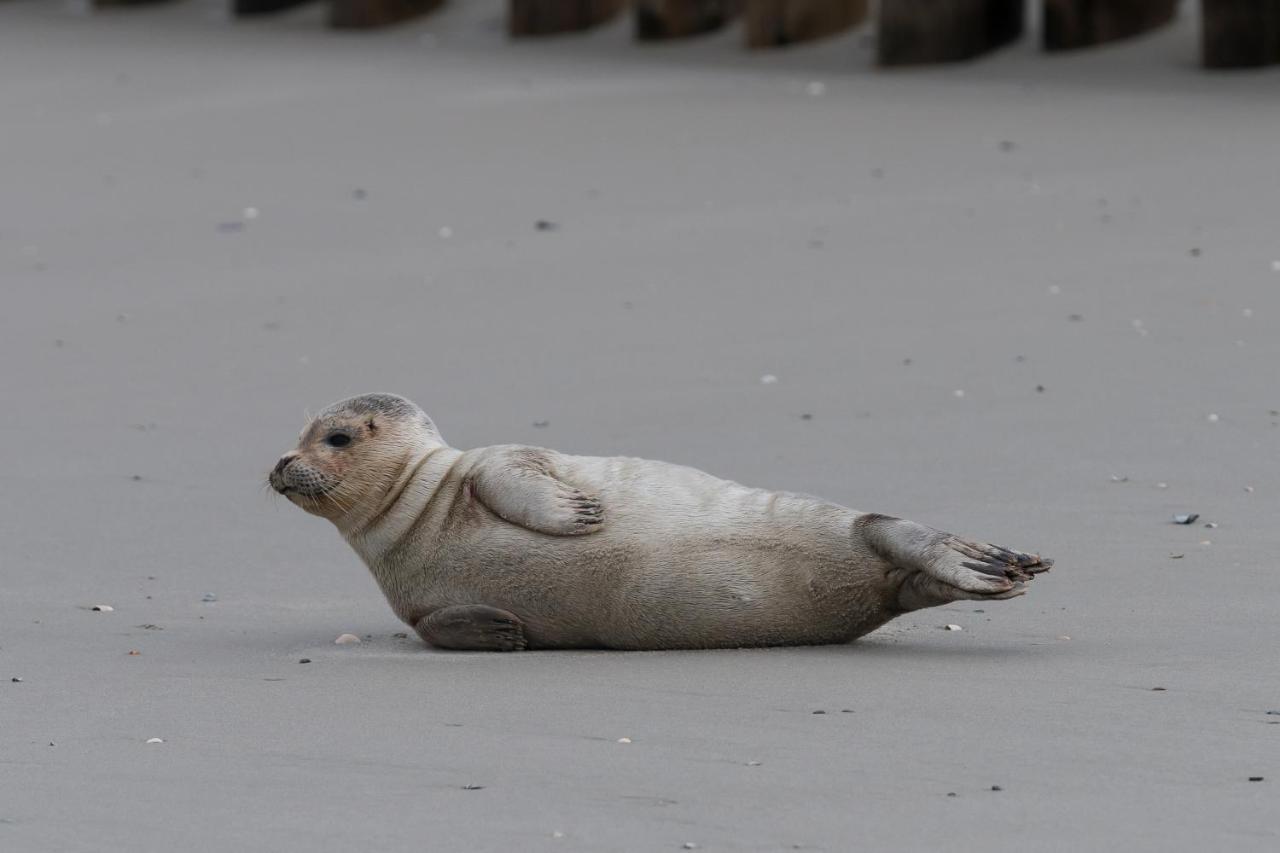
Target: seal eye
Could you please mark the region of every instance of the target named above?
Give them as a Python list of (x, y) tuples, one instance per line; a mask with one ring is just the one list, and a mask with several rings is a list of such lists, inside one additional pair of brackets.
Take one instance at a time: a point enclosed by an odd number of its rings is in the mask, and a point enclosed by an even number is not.
[(330, 434), (325, 440), (329, 446), (338, 448), (348, 446), (351, 442), (351, 437), (344, 433), (338, 433)]

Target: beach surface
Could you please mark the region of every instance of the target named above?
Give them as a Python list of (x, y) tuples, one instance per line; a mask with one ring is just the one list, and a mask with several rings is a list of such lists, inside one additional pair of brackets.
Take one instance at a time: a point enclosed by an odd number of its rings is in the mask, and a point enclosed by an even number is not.
[[(380, 34), (330, 34), (317, 8), (236, 24), (208, 2), (95, 14), (57, 3), (0, 3), (0, 440), (0, 848), (9, 851), (423, 851), (1274, 850), (1280, 842), (1280, 525), (1280, 72), (1209, 74), (1198, 70), (1191, 18), (1139, 42), (1048, 58), (1026, 42), (971, 65), (877, 72), (866, 32), (775, 54), (740, 50), (740, 30), (679, 44), (633, 45), (624, 23), (587, 35), (509, 44), (501, 32), (501, 4), (485, 0)], [(316, 409), (365, 391), (395, 391), (421, 403), (455, 447), (527, 442), (579, 454), (657, 457), (758, 486), (805, 492), (1056, 558), (1023, 599), (916, 612), (849, 646), (712, 652), (460, 654), (428, 649), (394, 617), (365, 569), (330, 526), (269, 493), (264, 475)]]

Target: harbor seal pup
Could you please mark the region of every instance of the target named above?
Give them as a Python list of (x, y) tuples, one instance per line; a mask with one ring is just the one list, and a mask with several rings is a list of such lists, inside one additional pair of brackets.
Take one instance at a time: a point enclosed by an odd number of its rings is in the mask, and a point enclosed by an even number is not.
[(1032, 578), (1052, 565), (1048, 559), (962, 538), (899, 518), (856, 511), (812, 497), (750, 488), (686, 467), (640, 459), (572, 456), (537, 447), (506, 445), (463, 451), (448, 446), (429, 417), (415, 404), (393, 394), (369, 394), (334, 403), (315, 417), (269, 475), (270, 485), (300, 508), (332, 521), (371, 571), (395, 613), (431, 645), (448, 649), (502, 650), (570, 648), (675, 649), (845, 643), (904, 613), (960, 600), (1006, 599), (1021, 595)]

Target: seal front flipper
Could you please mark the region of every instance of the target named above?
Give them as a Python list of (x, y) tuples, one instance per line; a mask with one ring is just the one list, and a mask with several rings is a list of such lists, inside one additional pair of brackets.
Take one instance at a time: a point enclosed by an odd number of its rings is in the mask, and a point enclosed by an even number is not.
[(855, 523), (855, 528), (870, 548), (891, 563), (888, 575), (899, 583), (897, 604), (904, 612), (961, 600), (1007, 599), (1025, 594), (1027, 581), (1052, 567), (1052, 560), (986, 543), (975, 542), (909, 521), (873, 513), (860, 516)]
[(473, 497), (504, 520), (536, 532), (559, 536), (581, 535), (598, 530), (604, 521), (603, 509), (598, 499), (562, 481), (556, 476), (551, 453), (537, 448), (509, 447), (495, 449), (473, 469), (467, 478), (467, 484)]
[(492, 651), (518, 651), (526, 648), (522, 621), (511, 612), (484, 605), (457, 605), (442, 608), (418, 620), (414, 627), (418, 634), (427, 642), (436, 647), (457, 650)]

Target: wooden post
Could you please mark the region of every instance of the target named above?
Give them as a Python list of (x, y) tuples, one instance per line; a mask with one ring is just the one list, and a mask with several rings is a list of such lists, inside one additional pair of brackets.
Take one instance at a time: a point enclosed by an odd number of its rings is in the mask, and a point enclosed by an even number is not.
[(511, 36), (545, 35), (584, 30), (612, 20), (628, 4), (629, 0), (509, 0), (508, 29)]
[(1086, 47), (1135, 36), (1166, 24), (1171, 21), (1176, 11), (1177, 0), (1043, 0), (1044, 24), (1043, 41), (1045, 49), (1052, 51)]
[(1020, 0), (881, 0), (878, 45), (878, 61), (884, 66), (959, 61), (969, 59), (998, 48), (1016, 39), (1024, 28), (1024, 3)]
[(774, 47), (813, 40), (836, 34), (852, 28), (862, 22), (867, 14), (868, 0), (747, 0), (745, 14), (745, 38), (747, 46), (753, 48)]
[(1213, 68), (1253, 67), (1280, 62), (1280, 0), (1202, 0), (1202, 59), (1204, 67)]
[(741, 7), (741, 0), (635, 0), (635, 35), (640, 40), (657, 40), (692, 36), (713, 31), (723, 26), (739, 12)]
[(233, 14), (238, 17), (246, 17), (274, 13), (295, 7), (311, 1), (309, 0), (233, 0), (232, 7)]
[(364, 29), (386, 27), (431, 12), (443, 4), (444, 0), (332, 0), (329, 17), (329, 26), (338, 29)]

